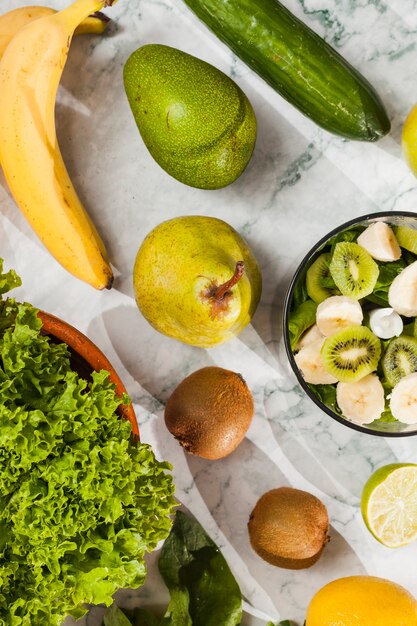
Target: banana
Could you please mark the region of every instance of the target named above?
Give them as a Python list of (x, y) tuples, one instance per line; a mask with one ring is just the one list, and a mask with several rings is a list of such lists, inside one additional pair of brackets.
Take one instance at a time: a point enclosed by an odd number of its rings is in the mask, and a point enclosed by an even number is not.
[(384, 262), (391, 262), (397, 260), (401, 257), (401, 249), (394, 233), (390, 226), (384, 222), (375, 222), (365, 229), (357, 239), (357, 243), (362, 247), (375, 259)]
[(354, 325), (361, 325), (363, 318), (363, 313), (362, 308), (358, 301), (346, 296), (331, 296), (318, 305), (316, 315), (316, 323), (321, 333), (327, 337), (332, 335), (342, 329)]
[(295, 355), (294, 359), (306, 382), (312, 384), (332, 384), (337, 382), (337, 379), (325, 370), (322, 360), (320, 352), (325, 339), (324, 337), (307, 344)]
[(317, 324), (312, 325), (301, 337), (296, 347), (296, 351), (298, 351), (315, 341), (323, 337), (322, 333), (319, 330)]
[(74, 34), (77, 35), (94, 34), (98, 35), (104, 33), (108, 26), (111, 21), (107, 16), (99, 11), (98, 10), (84, 19), (75, 30)]
[(97, 289), (111, 288), (113, 277), (104, 246), (93, 224), (81, 203), (73, 186), (61, 155), (56, 136), (55, 121), (55, 102), (57, 90), (68, 53), (69, 46), (76, 27), (91, 14), (103, 7), (105, 0), (77, 0), (66, 9), (31, 22), (19, 30), (8, 45), (0, 62), (0, 163), (14, 199), (45, 246), (61, 265), (74, 275)]
[(338, 405), (342, 413), (346, 418), (359, 425), (370, 423), (381, 417), (385, 407), (384, 389), (378, 377), (374, 374), (369, 374), (358, 381), (349, 383), (343, 382), (338, 383), (336, 389), (336, 396)]
[(391, 284), (388, 293), (388, 298), (390, 306), (396, 312), (407, 317), (413, 317), (417, 316), (417, 260), (402, 270), (395, 278)]
[[(31, 22), (43, 17), (57, 13), (54, 9), (41, 6), (25, 6), (11, 11), (0, 16), (0, 61), (6, 48), (19, 29)], [(87, 17), (75, 30), (75, 35), (86, 34), (102, 34), (106, 29), (110, 20), (107, 16), (99, 12)]]
[(401, 379), (394, 387), (391, 393), (390, 404), (390, 408), (393, 416), (400, 421), (406, 424), (413, 424), (417, 423), (417, 373), (413, 373)]

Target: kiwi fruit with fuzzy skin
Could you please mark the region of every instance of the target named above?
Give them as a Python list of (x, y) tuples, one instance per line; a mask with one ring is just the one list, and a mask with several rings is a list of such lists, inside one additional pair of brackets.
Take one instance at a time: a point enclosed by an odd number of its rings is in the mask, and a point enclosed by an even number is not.
[(366, 250), (356, 243), (344, 242), (336, 243), (329, 267), (331, 275), (336, 285), (342, 294), (356, 299), (360, 299), (372, 293), (378, 278), (379, 272), (379, 268), (377, 264)]
[(248, 524), (248, 531), (251, 545), (255, 552), (266, 561), (278, 567), (289, 569), (301, 569), (310, 567), (319, 559), (328, 540), (329, 520), (326, 506), (317, 498), (308, 492), (288, 487), (280, 487), (267, 492), (259, 499), (250, 516)]
[(379, 339), (371, 330), (364, 326), (352, 326), (337, 332), (325, 340), (321, 349), (321, 355), (324, 366), (327, 372), (335, 377), (338, 381), (345, 382), (356, 382), (377, 369), (381, 353), (381, 343)]
[(341, 294), (340, 293), (335, 284), (330, 273), (329, 266), (331, 256), (328, 252), (320, 255), (308, 269), (306, 275), (306, 288), (309, 296), (315, 303), (319, 304), (330, 296)]
[(185, 378), (177, 387), (168, 400), (165, 410), (165, 422), (168, 429), (186, 451), (209, 460), (221, 459), (234, 451), (244, 438), (254, 415), (254, 403), (252, 395), (245, 381), (241, 375), (232, 371), (213, 366), (200, 369)]
[(404, 377), (417, 371), (417, 339), (413, 337), (403, 335), (391, 340), (381, 360), (382, 368), (387, 381), (393, 387)]

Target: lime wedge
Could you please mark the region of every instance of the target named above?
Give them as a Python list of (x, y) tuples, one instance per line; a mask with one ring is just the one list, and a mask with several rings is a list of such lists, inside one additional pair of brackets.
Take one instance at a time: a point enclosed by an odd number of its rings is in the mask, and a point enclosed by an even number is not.
[(406, 545), (417, 538), (417, 465), (398, 463), (384, 466), (377, 470), (369, 479), (363, 489), (361, 504), (362, 515), (366, 525), (375, 538), (385, 546), (393, 548)]

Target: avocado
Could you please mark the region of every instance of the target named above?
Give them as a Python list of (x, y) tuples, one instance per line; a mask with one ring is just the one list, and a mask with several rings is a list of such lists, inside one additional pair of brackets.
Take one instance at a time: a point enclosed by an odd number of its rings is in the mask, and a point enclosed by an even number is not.
[(124, 67), (124, 84), (128, 100), (143, 141), (154, 159), (165, 171), (178, 180), (190, 186), (205, 189), (217, 189), (230, 184), (240, 176), (250, 159), (256, 139), (256, 118), (249, 100), (236, 83), (215, 67), (178, 49), (158, 44), (149, 44), (139, 48), (129, 57)]

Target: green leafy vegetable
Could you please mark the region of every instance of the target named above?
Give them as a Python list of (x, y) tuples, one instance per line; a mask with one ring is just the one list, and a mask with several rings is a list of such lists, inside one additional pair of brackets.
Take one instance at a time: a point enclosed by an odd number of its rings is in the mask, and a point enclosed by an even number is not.
[(308, 384), (309, 389), (318, 397), (321, 402), (327, 406), (332, 410), (338, 414), (342, 415), (337, 403), (336, 394), (336, 386), (328, 384)]
[(417, 318), (415, 318), (414, 321), (404, 325), (403, 330), (401, 334), (403, 335), (412, 336), (417, 336), (415, 335), (416, 329), (416, 322)]
[(326, 242), (325, 248), (326, 250), (330, 249), (331, 256), (333, 255), (334, 249), (337, 243), (346, 242), (356, 242), (359, 235), (365, 230), (365, 226), (357, 226), (340, 232), (331, 238)]
[(293, 307), (297, 308), (300, 305), (308, 299), (309, 297), (306, 286), (306, 275), (307, 269), (306, 267), (299, 277), (293, 291), (292, 300)]
[[(41, 323), (34, 307), (7, 299), (0, 302), (0, 625), (5, 626), (59, 626), (67, 613), (79, 619), (86, 611), (85, 603), (111, 605), (113, 592), (122, 587), (137, 587), (143, 583), (146, 572), (144, 561), (145, 552), (154, 549), (159, 541), (167, 536), (171, 525), (170, 515), (175, 504), (169, 463), (157, 462), (149, 445), (134, 443), (131, 438), (131, 424), (117, 416), (116, 410), (121, 401), (116, 395), (107, 372), (93, 373), (91, 384), (82, 379), (71, 369), (69, 352), (66, 345), (53, 343), (40, 334)], [(4, 292), (20, 283), (13, 271), (0, 275), (0, 290)]]
[[(242, 614), (240, 589), (219, 549), (206, 533), (199, 523), (178, 510), (171, 532), (162, 549), (158, 565), (165, 582), (171, 594), (171, 601), (168, 608), (166, 624), (203, 626), (234, 626), (240, 623)], [(188, 612), (189, 620), (184, 621)]]
[(402, 257), (407, 265), (409, 265), (416, 261), (417, 259), (417, 255), (403, 248), (402, 249)]
[(20, 278), (14, 270), (10, 270), (6, 273), (3, 274), (3, 261), (4, 260), (0, 259), (0, 293), (1, 295), (6, 293), (17, 287), (19, 287), (22, 283)]
[(104, 616), (104, 626), (132, 626), (131, 622), (122, 610), (114, 603), (106, 612)]
[(403, 258), (401, 258), (397, 261), (386, 263), (378, 262), (379, 270), (379, 275), (375, 286), (372, 293), (365, 299), (380, 306), (385, 307), (389, 306), (388, 295), (389, 288), (396, 277), (407, 265)]
[(164, 622), (152, 615), (150, 611), (142, 608), (136, 608), (133, 613), (133, 620), (132, 622), (134, 626), (161, 626)]
[(288, 327), (290, 338), (290, 342), (292, 350), (295, 350), (299, 340), (303, 333), (315, 323), (316, 317), (317, 304), (311, 300), (307, 300), (301, 304), (293, 311), (289, 314)]
[[(141, 608), (130, 611), (121, 610), (114, 605), (106, 611), (104, 622), (105, 626), (179, 626), (237, 626), (241, 623), (242, 613), (242, 597), (239, 587), (224, 558), (220, 551), (198, 522), (178, 510), (171, 531), (162, 548), (159, 560), (159, 569), (170, 592), (171, 599), (164, 617), (158, 619), (145, 609)], [(291, 622), (284, 621), (274, 625), (271, 621), (267, 626), (291, 626)]]

